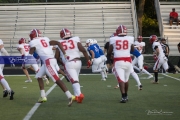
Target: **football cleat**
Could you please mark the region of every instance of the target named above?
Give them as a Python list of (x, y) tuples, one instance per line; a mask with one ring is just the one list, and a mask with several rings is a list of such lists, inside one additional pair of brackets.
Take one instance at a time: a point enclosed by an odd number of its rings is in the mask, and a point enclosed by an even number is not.
[(40, 103), (47, 102), (47, 98), (45, 97), (40, 97), (38, 101), (38, 103)]
[(42, 79), (45, 81), (46, 85), (49, 85), (49, 81), (46, 77), (45, 79)]
[(106, 69), (105, 67), (100, 68), (102, 69), (102, 73), (103, 71), (106, 79), (107, 78), (107, 74)]
[(175, 70), (179, 72), (180, 72), (180, 68), (176, 65), (174, 65)]
[(128, 96), (125, 97), (127, 103), (128, 100)]
[(160, 83), (155, 81), (155, 80), (152, 80), (151, 83), (153, 84), (157, 84)]
[(146, 78), (148, 79), (153, 78), (153, 75), (151, 75)]
[(73, 101), (77, 101), (78, 97), (79, 96), (75, 96), (73, 99)]
[(3, 97), (7, 97), (8, 93), (7, 89), (6, 91), (5, 89), (3, 92)]
[(104, 78), (102, 78), (101, 81), (106, 81), (106, 79)]
[(9, 92), (10, 100), (13, 100), (14, 98), (14, 94), (16, 93), (12, 90)]
[(79, 103), (83, 103), (82, 102), (84, 98), (84, 95), (81, 93), (77, 98), (77, 102)]
[(120, 103), (126, 103), (126, 98), (122, 98), (120, 101)]
[(73, 99), (74, 101), (76, 97), (73, 95), (72, 94), (71, 98), (67, 99), (69, 100), (68, 106), (70, 107), (72, 105), (73, 101)]
[(32, 82), (32, 80), (27, 80), (24, 82), (28, 83)]
[(140, 85), (138, 86), (138, 90), (142, 90), (142, 87), (144, 86)]
[(119, 87), (119, 85), (117, 85), (113, 88), (116, 89), (120, 88)]

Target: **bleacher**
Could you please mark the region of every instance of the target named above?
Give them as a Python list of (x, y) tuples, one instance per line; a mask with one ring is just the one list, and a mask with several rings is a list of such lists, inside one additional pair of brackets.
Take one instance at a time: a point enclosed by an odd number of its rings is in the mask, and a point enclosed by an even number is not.
[[(180, 14), (180, 2), (161, 2), (160, 0), (159, 5), (160, 9), (160, 13), (162, 15), (157, 17), (161, 17), (162, 21), (162, 23), (163, 29), (161, 33), (163, 37), (168, 38), (168, 43), (170, 47), (170, 55), (173, 56), (179, 56), (179, 51), (178, 53), (177, 45), (180, 41), (180, 27), (179, 25), (177, 30), (176, 27), (176, 23), (174, 22), (172, 26), (173, 27), (172, 30), (169, 24), (169, 15), (172, 10), (172, 8), (175, 8), (175, 11), (179, 13), (177, 14)], [(161, 23), (161, 21), (157, 21), (159, 22), (160, 25)]]
[(86, 3), (66, 3), (46, 4), (21, 4), (17, 5), (17, 4), (7, 6), (1, 5), (0, 10), (0, 37), (4, 42), (5, 46), (8, 51), (14, 55), (18, 54), (16, 47), (18, 40), (22, 37), (29, 39), (28, 35), (31, 29), (35, 28), (40, 29), (44, 36), (48, 37), (52, 40), (56, 40), (60, 39), (59, 31), (64, 27), (70, 29), (74, 36), (79, 36), (81, 39), (81, 41), (84, 45), (87, 38), (93, 38), (97, 40), (101, 47), (104, 47), (105, 42), (109, 40), (109, 36), (114, 32), (119, 24), (125, 25), (128, 29), (128, 35), (137, 36), (137, 23), (136, 25), (137, 20), (135, 19), (136, 13), (134, 10), (134, 4), (130, 3), (134, 0), (129, 1), (121, 2), (114, 2), (106, 3), (108, 2)]

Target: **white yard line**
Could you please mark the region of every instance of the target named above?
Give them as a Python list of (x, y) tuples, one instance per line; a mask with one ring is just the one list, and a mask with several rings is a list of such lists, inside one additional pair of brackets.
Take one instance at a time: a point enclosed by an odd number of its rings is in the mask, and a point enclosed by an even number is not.
[(180, 79), (170, 76), (166, 74), (162, 73), (162, 75), (163, 75), (170, 78), (174, 79), (178, 81), (180, 81)]
[[(36, 103), (27, 114), (24, 118), (23, 120), (29, 120), (38, 108), (41, 104), (42, 103)], [(55, 84), (46, 92), (46, 96), (58, 85), (56, 84)], [(64, 76), (60, 78), (61, 80), (65, 77)]]

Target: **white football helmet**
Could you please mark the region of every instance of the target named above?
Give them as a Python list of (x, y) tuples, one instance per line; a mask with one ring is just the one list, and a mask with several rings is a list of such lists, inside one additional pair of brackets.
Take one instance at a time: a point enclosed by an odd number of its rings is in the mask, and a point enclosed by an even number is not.
[(93, 39), (93, 43), (96, 44), (97, 44), (97, 40), (95, 39)]
[(93, 44), (94, 44), (94, 40), (92, 39), (87, 39), (86, 41), (86, 45), (89, 46)]

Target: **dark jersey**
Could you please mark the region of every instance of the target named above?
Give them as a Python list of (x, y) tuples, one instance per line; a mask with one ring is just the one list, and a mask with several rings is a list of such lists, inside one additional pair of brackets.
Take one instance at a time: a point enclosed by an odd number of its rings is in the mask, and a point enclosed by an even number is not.
[(108, 53), (109, 46), (109, 42), (106, 42), (105, 47), (104, 45), (104, 49), (106, 49)]

